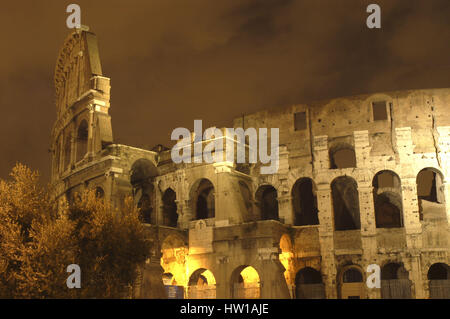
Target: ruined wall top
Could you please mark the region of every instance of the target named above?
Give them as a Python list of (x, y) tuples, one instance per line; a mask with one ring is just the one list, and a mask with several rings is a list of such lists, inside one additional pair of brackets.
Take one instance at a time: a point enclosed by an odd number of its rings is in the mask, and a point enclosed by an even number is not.
[(351, 137), (355, 131), (368, 131), (373, 152), (379, 148), (380, 153), (385, 153), (386, 146), (392, 142), (392, 138), (395, 128), (410, 127), (412, 131), (412, 137), (416, 152), (422, 152), (433, 151), (433, 140), (432, 133), (437, 127), (450, 126), (450, 88), (442, 88), (440, 89), (427, 89), (384, 92), (331, 99), (304, 104), (298, 104), (281, 108), (280, 107), (267, 109), (237, 118), (233, 122), (234, 127), (256, 127), (279, 128), (280, 134), (280, 144), (287, 146), (290, 151), (306, 154), (310, 153), (308, 140), (313, 136), (327, 136), (329, 141), (343, 137)]
[(95, 34), (84, 29), (77, 29), (68, 35), (59, 53), (56, 64), (54, 78), (56, 105), (59, 112), (63, 111), (74, 102), (77, 98), (91, 87), (90, 81), (93, 76), (102, 76), (102, 71), (99, 54), (97, 39)]

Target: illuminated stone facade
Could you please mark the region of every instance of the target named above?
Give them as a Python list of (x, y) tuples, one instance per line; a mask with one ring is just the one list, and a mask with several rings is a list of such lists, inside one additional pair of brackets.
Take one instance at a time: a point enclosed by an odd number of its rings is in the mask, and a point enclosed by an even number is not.
[[(449, 293), (450, 147), (450, 88), (381, 93), (342, 98), (263, 111), (234, 120), (233, 127), (280, 128), (280, 153), (278, 174), (260, 175), (259, 164), (214, 163), (173, 164), (169, 149), (159, 145), (150, 151), (113, 143), (110, 115), (110, 79), (103, 76), (95, 35), (81, 29), (67, 37), (58, 59), (55, 74), (57, 117), (52, 133), (52, 183), (57, 197), (70, 196), (84, 187), (97, 189), (98, 194), (118, 207), (125, 196), (133, 194), (154, 245), (152, 256), (144, 266), (133, 293), (134, 297), (167, 297), (163, 283), (172, 298), (178, 285), (186, 298), (409, 298), (450, 297)], [(366, 287), (367, 267), (370, 263), (381, 266), (381, 289)]]

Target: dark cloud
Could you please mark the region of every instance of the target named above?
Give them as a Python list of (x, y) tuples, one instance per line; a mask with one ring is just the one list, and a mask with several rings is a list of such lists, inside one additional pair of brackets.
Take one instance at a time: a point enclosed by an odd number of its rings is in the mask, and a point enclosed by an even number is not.
[[(449, 86), (450, 18), (450, 0), (386, 0), (380, 1), (342, 0), (269, 0), (265, 1), (249, 0), (213, 1), (209, 0), (91, 1), (76, 1), (82, 8), (82, 23), (88, 25), (98, 36), (104, 73), (112, 79), (112, 108), (113, 128), (116, 141), (125, 144), (150, 147), (158, 143), (170, 144), (170, 133), (177, 126), (192, 128), (194, 119), (203, 119), (206, 125), (228, 126), (233, 118), (268, 107), (281, 106), (325, 98), (380, 91)], [(0, 54), (0, 109), (2, 121), (0, 128), (0, 177), (5, 177), (17, 160), (40, 170), (48, 178), (50, 164), (48, 150), (51, 127), (55, 118), (52, 79), (56, 57), (67, 33), (65, 7), (74, 1), (18, 1), (2, 3), (0, 24), (2, 47)], [(365, 26), (367, 5), (374, 2), (382, 7), (382, 30), (370, 30)]]

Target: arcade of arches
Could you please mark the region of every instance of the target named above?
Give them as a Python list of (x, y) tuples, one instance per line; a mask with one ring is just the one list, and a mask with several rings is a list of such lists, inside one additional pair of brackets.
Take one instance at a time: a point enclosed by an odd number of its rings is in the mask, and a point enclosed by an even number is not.
[[(97, 195), (117, 209), (126, 196), (132, 195), (150, 241), (154, 243), (149, 260), (143, 265), (141, 290), (154, 297), (152, 289), (164, 292), (164, 282), (170, 297), (215, 296), (219, 298), (245, 297), (280, 298), (410, 298), (449, 298), (448, 283), (450, 209), (448, 205), (450, 160), (450, 89), (424, 89), (359, 95), (266, 109), (234, 119), (233, 127), (279, 128), (277, 173), (262, 175), (260, 163), (241, 164), (230, 161), (215, 163), (198, 162), (194, 150), (191, 163), (173, 163), (170, 149), (161, 145), (146, 149), (120, 144), (114, 140), (110, 113), (110, 80), (103, 72), (96, 35), (82, 28), (68, 35), (58, 56), (55, 70), (56, 118), (51, 134), (52, 188), (57, 199), (69, 199), (82, 187), (98, 188)], [(367, 263), (379, 263), (382, 269), (382, 289), (369, 290), (364, 285)], [(196, 142), (195, 137), (189, 146), (205, 146), (209, 141)], [(244, 140), (245, 152), (250, 149), (253, 139)], [(229, 138), (235, 148), (241, 142)]]
[[(161, 264), (164, 269), (163, 281), (166, 287), (177, 287), (178, 298), (182, 294), (184, 298), (197, 299), (217, 298), (216, 278), (212, 270), (195, 260), (195, 255), (189, 256), (189, 245), (180, 239), (169, 238), (163, 245)], [(323, 299), (330, 293), (321, 271), (320, 259), (303, 260), (308, 254), (305, 244), (308, 237), (302, 238), (300, 251), (295, 240), (285, 233), (279, 240), (279, 260), (284, 268), (284, 277), (291, 297), (301, 299)], [(377, 229), (395, 229), (404, 227), (401, 179), (394, 171), (384, 170), (376, 173), (372, 180), (372, 191), (375, 225)], [(361, 227), (358, 186), (356, 181), (348, 176), (342, 176), (334, 179), (330, 184), (331, 200), (335, 229), (340, 231), (357, 230)], [(300, 227), (298, 231), (311, 235), (319, 224), (319, 212), (316, 185), (311, 178), (304, 177), (297, 180), (291, 190), (291, 202), (295, 225)], [(279, 209), (277, 191), (272, 185), (263, 185), (256, 190), (254, 202), (248, 184), (240, 180), (239, 187), (249, 220), (279, 220)], [(389, 263), (382, 266), (380, 297), (386, 299), (405, 299), (412, 298), (413, 284), (402, 263)], [(230, 298), (259, 298), (261, 294), (261, 280), (258, 271), (251, 265), (237, 267), (230, 276)], [(339, 268), (336, 284), (336, 297), (341, 298), (368, 298), (363, 268), (356, 264)], [(212, 219), (215, 215), (215, 189), (210, 180), (203, 178), (194, 183), (190, 192), (192, 200), (194, 213), (192, 220)], [(434, 170), (424, 169), (417, 177), (418, 199), (421, 206), (433, 203), (438, 207), (444, 205), (441, 185), (442, 179), (440, 173)], [(151, 223), (154, 204), (150, 198), (156, 195), (153, 186), (151, 169), (144, 169), (137, 165), (132, 174), (132, 180), (136, 190), (136, 195), (141, 195), (138, 205), (141, 209), (144, 220)], [(432, 265), (428, 273), (430, 298), (443, 298), (450, 295), (448, 271), (445, 263)], [(170, 186), (162, 194), (162, 218), (160, 224), (176, 229), (178, 219), (177, 194)]]

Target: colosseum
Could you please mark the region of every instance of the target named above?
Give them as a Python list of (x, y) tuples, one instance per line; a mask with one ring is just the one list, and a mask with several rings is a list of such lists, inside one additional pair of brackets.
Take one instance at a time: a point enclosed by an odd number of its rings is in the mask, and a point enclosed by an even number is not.
[[(56, 94), (57, 118), (52, 131), (52, 183), (57, 198), (71, 197), (76, 191), (86, 187), (96, 189), (97, 194), (119, 209), (124, 196), (133, 195), (154, 248), (132, 290), (133, 298), (280, 298), (284, 299), (297, 298), (450, 298), (449, 241), (450, 202), (450, 89), (428, 89), (368, 94), (265, 110), (235, 119), (232, 127), (279, 128), (279, 170), (273, 175), (260, 175), (260, 164), (238, 164), (234, 162), (175, 164), (171, 158), (171, 150), (161, 145), (148, 150), (114, 143), (110, 114), (110, 79), (103, 75), (96, 36), (85, 28), (75, 30), (67, 37), (57, 59), (54, 79)], [(374, 264), (381, 268), (381, 286), (370, 289), (366, 283), (368, 266)]]

